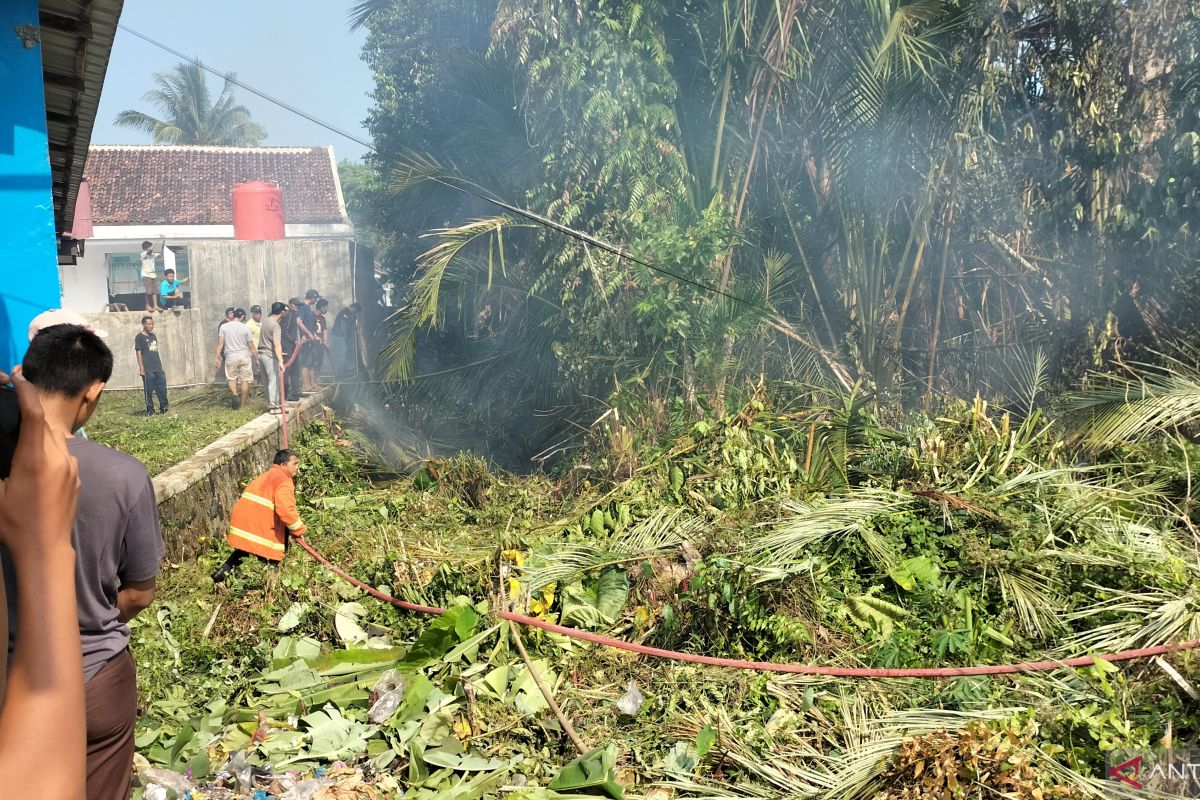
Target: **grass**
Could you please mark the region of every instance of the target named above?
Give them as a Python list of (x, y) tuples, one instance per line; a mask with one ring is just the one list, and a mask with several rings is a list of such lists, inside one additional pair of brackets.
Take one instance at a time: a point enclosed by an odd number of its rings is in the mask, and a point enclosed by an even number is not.
[(167, 415), (145, 416), (142, 391), (117, 391), (105, 393), (95, 414), (85, 428), (89, 439), (129, 454), (143, 462), (152, 476), (157, 474), (266, 411), (266, 402), (257, 394), (252, 395), (247, 410), (237, 410), (230, 407), (230, 395), (223, 386), (171, 390), (169, 394), (170, 408)]

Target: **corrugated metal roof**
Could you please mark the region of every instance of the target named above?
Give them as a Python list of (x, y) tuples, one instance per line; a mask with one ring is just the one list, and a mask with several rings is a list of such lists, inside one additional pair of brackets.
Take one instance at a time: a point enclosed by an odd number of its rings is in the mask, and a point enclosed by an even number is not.
[(53, 196), (56, 230), (62, 232), (70, 230), (78, 188), (82, 174), (111, 50), (124, 0), (42, 0), (39, 4), (41, 45), (47, 117), (47, 130), (53, 179)]

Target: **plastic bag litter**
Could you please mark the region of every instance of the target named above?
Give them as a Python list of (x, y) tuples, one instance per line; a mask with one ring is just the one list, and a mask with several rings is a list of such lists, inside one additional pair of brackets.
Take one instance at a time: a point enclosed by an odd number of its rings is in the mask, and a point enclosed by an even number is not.
[(378, 679), (373, 688), (376, 698), (368, 712), (368, 720), (374, 724), (382, 724), (392, 717), (398, 709), (403, 699), (406, 683), (404, 676), (394, 669), (386, 672)]
[(624, 716), (631, 717), (635, 717), (638, 713), (645, 700), (645, 699), (634, 681), (630, 681), (626, 691), (616, 702), (616, 706), (619, 713)]
[(395, 669), (390, 669), (380, 676), (372, 688), (373, 692), (381, 694), (387, 692), (395, 691), (404, 692), (406, 681), (405, 676)]
[(222, 771), (228, 773), (236, 782), (240, 791), (247, 792), (252, 789), (252, 779), (254, 770), (243, 751), (237, 751), (231, 755)]
[(317, 778), (302, 780), (289, 776), (284, 776), (277, 779), (277, 784), (280, 791), (282, 800), (313, 800), (322, 788), (333, 785), (333, 781), (325, 778)]
[(185, 776), (167, 769), (155, 768), (149, 768), (139, 772), (139, 779), (146, 788), (144, 794), (145, 800), (167, 800), (170, 791), (174, 791), (179, 798), (183, 798), (188, 792), (196, 788), (195, 784)]
[(196, 788), (195, 784), (186, 776), (167, 769), (155, 768), (148, 768), (139, 773), (140, 780), (144, 785), (156, 784), (181, 793)]

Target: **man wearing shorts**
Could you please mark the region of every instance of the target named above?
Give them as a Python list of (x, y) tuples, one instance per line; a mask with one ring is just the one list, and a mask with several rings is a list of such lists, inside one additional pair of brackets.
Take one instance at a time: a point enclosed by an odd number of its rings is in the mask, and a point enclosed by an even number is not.
[(215, 361), (215, 366), (219, 368), (223, 354), (225, 375), (228, 387), (238, 408), (243, 410), (247, 404), (250, 387), (253, 382), (252, 372), (251, 333), (245, 323), (246, 313), (244, 309), (238, 308), (234, 312), (234, 319), (223, 324), (219, 330)]
[(158, 304), (159, 284), (157, 279), (156, 256), (154, 245), (151, 241), (143, 241), (141, 255), (141, 274), (145, 296), (145, 310), (149, 312), (155, 312), (160, 310)]

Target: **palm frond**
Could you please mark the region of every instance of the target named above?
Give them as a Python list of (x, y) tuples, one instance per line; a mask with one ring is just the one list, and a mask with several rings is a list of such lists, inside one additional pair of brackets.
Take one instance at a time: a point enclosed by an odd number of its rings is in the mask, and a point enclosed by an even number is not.
[(1200, 419), (1200, 378), (1195, 371), (1175, 361), (1164, 367), (1144, 366), (1144, 374), (1133, 377), (1106, 375), (1095, 377), (1092, 388), (1067, 397), (1067, 408), (1085, 416), (1076, 428), (1075, 435), (1091, 448), (1103, 448), (1148, 437)]
[(393, 5), (394, 0), (362, 0), (352, 6), (348, 13), (347, 18), (350, 30), (354, 31), (366, 25), (375, 17), (390, 9)]
[(585, 572), (650, 557), (677, 548), (685, 541), (697, 537), (704, 529), (703, 520), (685, 513), (682, 509), (661, 509), (652, 516), (634, 525), (627, 531), (617, 534), (606, 540), (589, 542), (561, 547), (529, 564), (523, 574), (523, 578), (534, 592), (552, 583), (568, 583)]
[(1032, 414), (1047, 387), (1049, 379), (1049, 360), (1042, 348), (1036, 348), (1031, 351), (1019, 350), (1014, 354), (1015, 361), (1005, 361), (1008, 372), (1009, 393), (1016, 402), (1017, 406), (1014, 410), (1024, 416), (1028, 416)]
[(821, 501), (784, 503), (787, 520), (751, 546), (751, 552), (761, 566), (777, 566), (790, 564), (826, 547), (833, 541), (853, 536), (861, 539), (873, 559), (884, 565), (894, 562), (896, 555), (886, 539), (873, 530), (869, 523), (874, 517), (899, 513), (910, 509), (915, 501), (911, 495), (879, 489), (865, 489), (844, 497)]
[[(439, 241), (418, 259), (419, 276), (412, 285), (408, 305), (391, 319), (392, 335), (382, 354), (387, 367), (387, 373), (391, 379), (403, 381), (412, 377), (413, 355), (417, 331), (423, 327), (438, 327), (444, 313), (442, 299), (443, 289), (452, 265), (465, 263), (459, 260), (465, 249), (482, 239), (488, 239), (490, 246), (498, 246), (503, 261), (502, 231), (507, 227), (523, 227), (504, 216), (474, 220), (458, 227), (433, 230), (425, 235), (438, 237)], [(465, 264), (473, 266), (472, 273), (479, 274), (486, 268), (490, 282), (490, 262), (470, 261)]]
[(1164, 588), (1138, 591), (1113, 590), (1094, 585), (1090, 586), (1103, 600), (1069, 614), (1068, 621), (1090, 623), (1100, 619), (1116, 619), (1079, 632), (1069, 639), (1063, 650), (1111, 652), (1133, 648), (1163, 645), (1200, 638), (1200, 598), (1194, 589), (1200, 582), (1200, 576), (1193, 576), (1193, 580), (1174, 593)]
[(1059, 594), (1061, 586), (1058, 581), (1047, 575), (1020, 568), (997, 569), (996, 576), (1003, 598), (1013, 607), (1020, 627), (1026, 634), (1043, 640), (1063, 628), (1062, 617), (1066, 607)]

